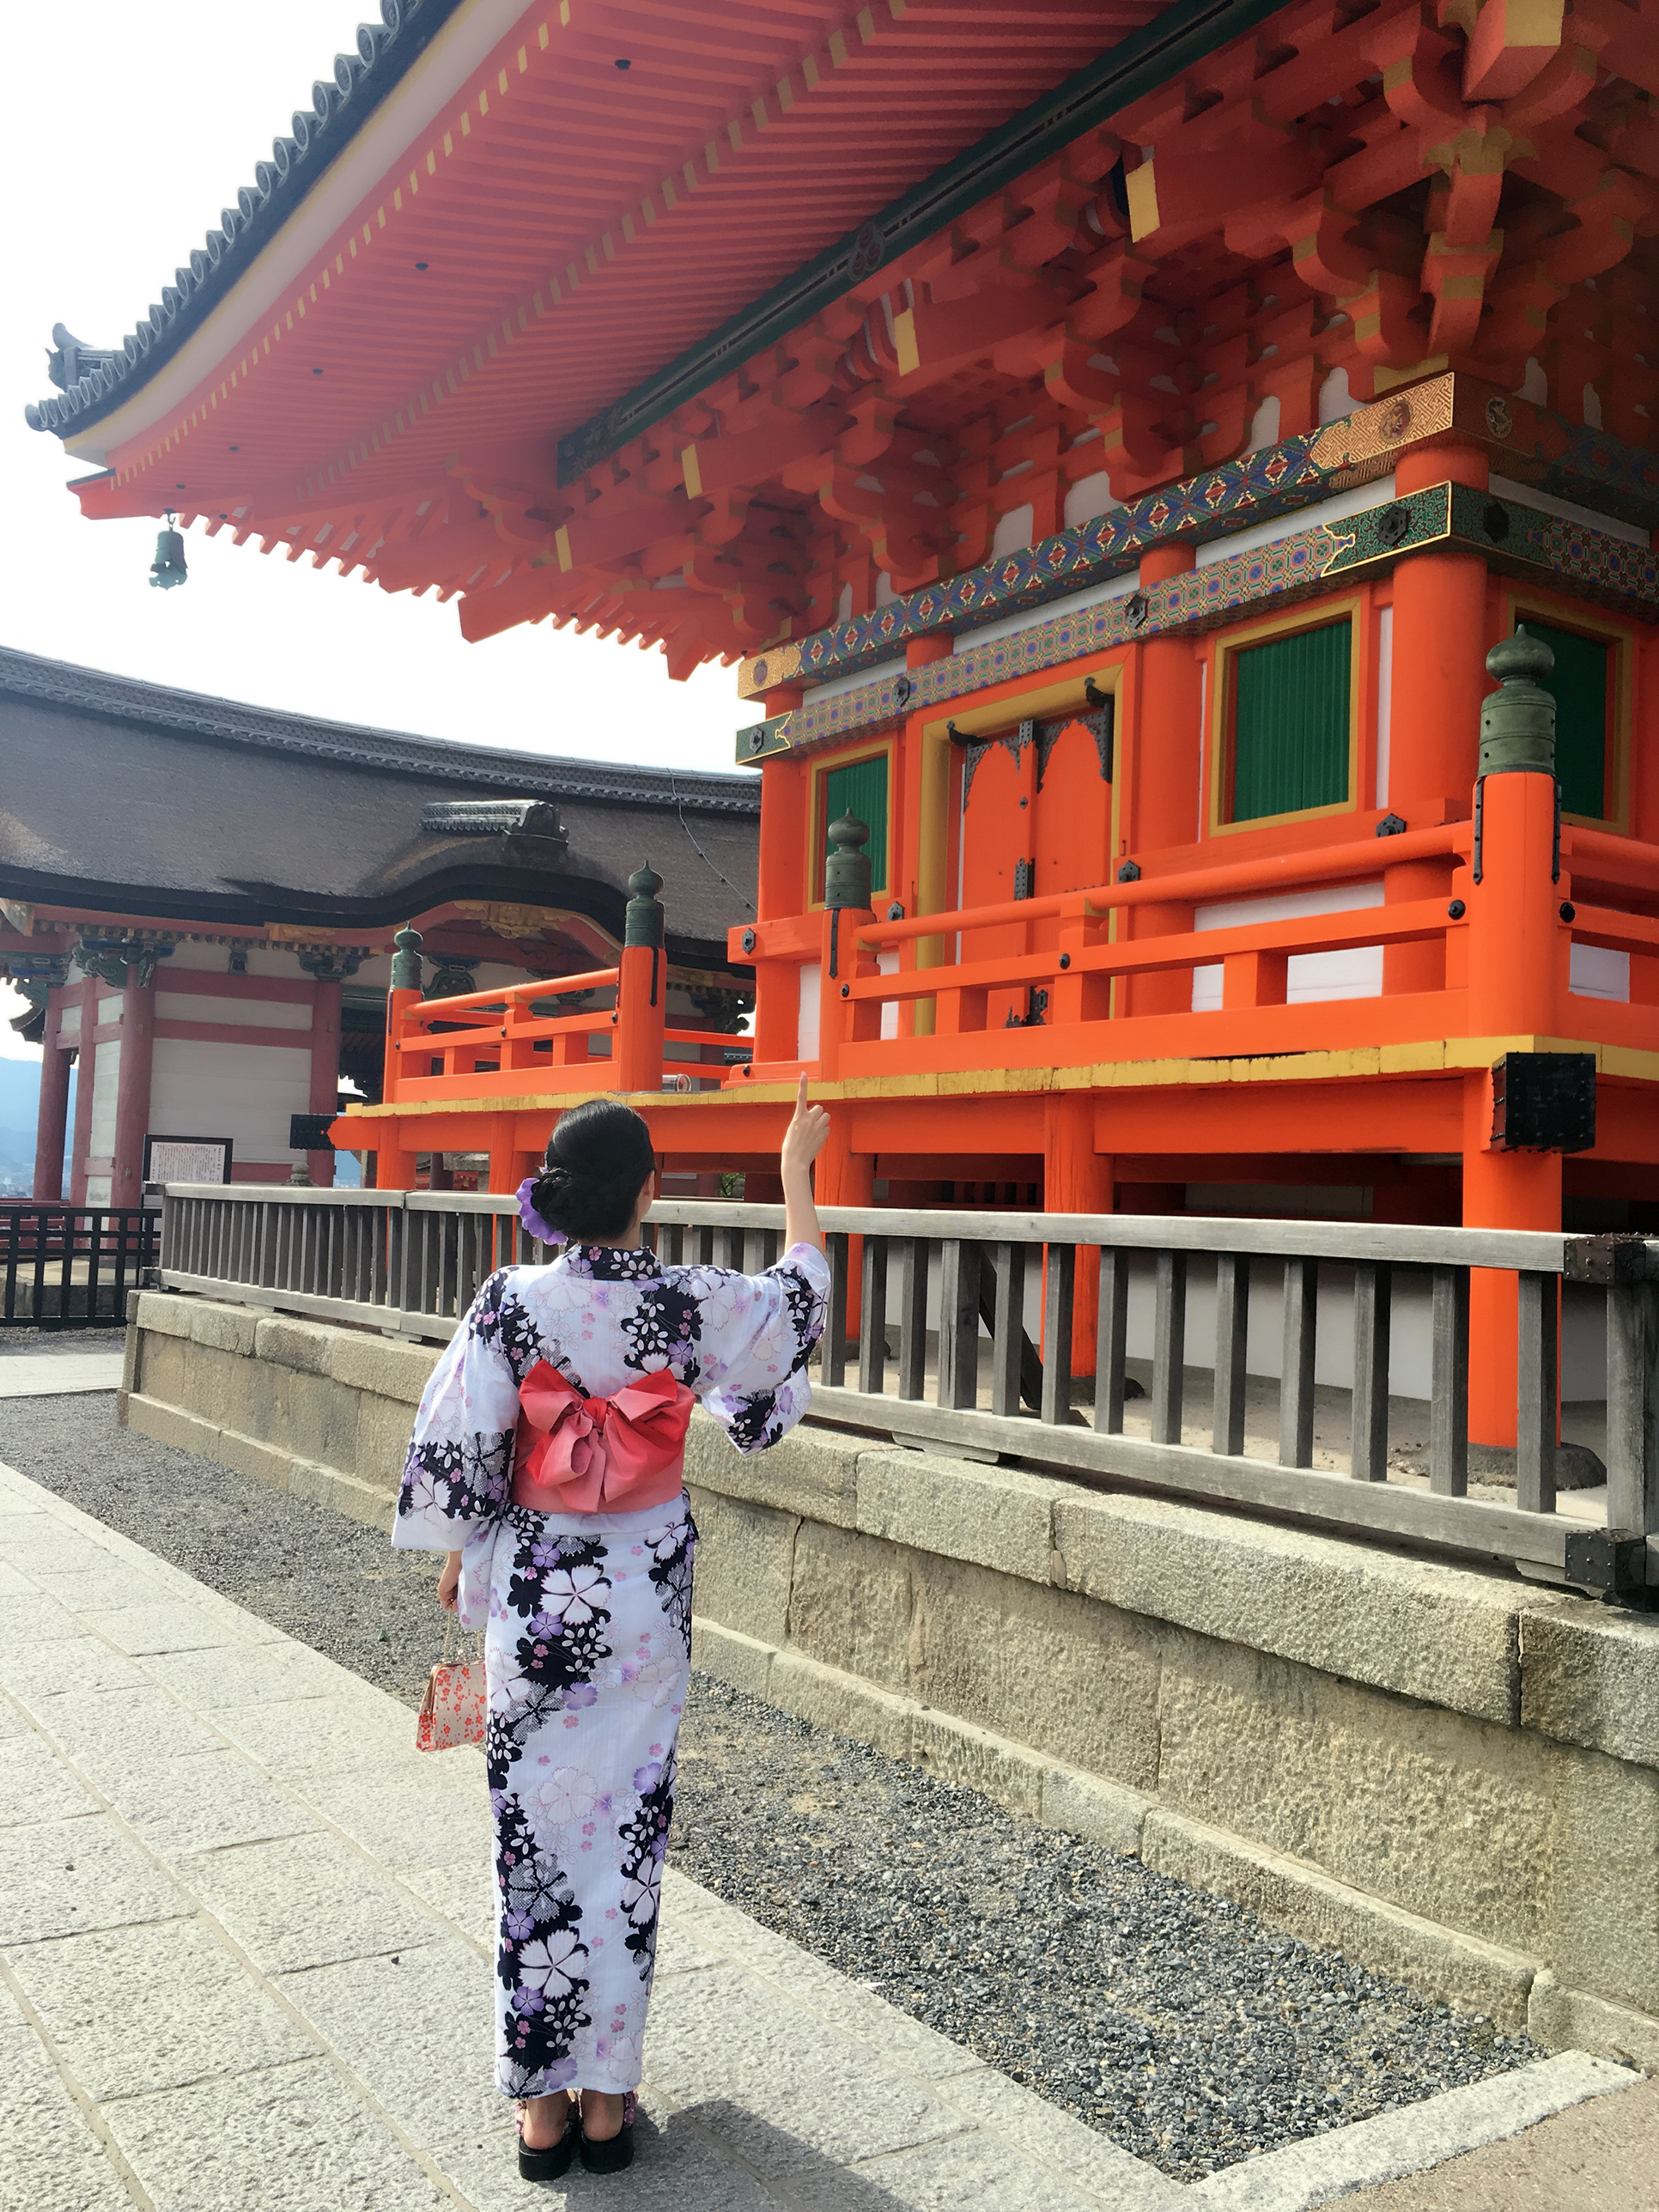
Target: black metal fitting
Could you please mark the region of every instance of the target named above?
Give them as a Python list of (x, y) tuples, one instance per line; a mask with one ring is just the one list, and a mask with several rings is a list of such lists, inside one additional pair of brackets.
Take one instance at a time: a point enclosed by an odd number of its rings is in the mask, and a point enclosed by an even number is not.
[(1590, 1150), (1595, 1143), (1596, 1081), (1594, 1054), (1511, 1052), (1493, 1065), (1492, 1146), (1496, 1150), (1576, 1152)]
[(850, 996), (850, 987), (849, 983), (842, 982), (840, 988), (840, 995), (845, 1000)]
[(1063, 970), (1068, 969), (1071, 964), (1071, 954), (1063, 952), (1059, 957), (1059, 967)]
[(1559, 917), (1563, 922), (1570, 924), (1576, 920), (1576, 908), (1571, 902), (1563, 902), (1559, 908)]
[(1407, 827), (1404, 819), (1390, 811), (1376, 825), (1375, 834), (1377, 838), (1389, 837), (1404, 834)]
[(1465, 902), (1460, 899), (1455, 899), (1449, 902), (1448, 908), (1449, 918), (1454, 921), (1459, 921), (1464, 918), (1467, 909)]
[(1613, 1602), (1646, 1610), (1648, 1604), (1646, 1539), (1637, 1532), (1590, 1528), (1567, 1534), (1565, 1548), (1565, 1574), (1569, 1585)]
[(1128, 883), (1140, 880), (1143, 874), (1139, 866), (1132, 860), (1125, 860), (1120, 866), (1116, 872), (1116, 880), (1120, 883)]
[(1618, 1232), (1565, 1239), (1563, 1249), (1563, 1280), (1605, 1286), (1632, 1284), (1649, 1279), (1647, 1238), (1638, 1232)]
[(752, 928), (746, 928), (743, 933), (741, 940), (742, 950), (745, 952), (751, 953), (755, 951), (757, 941), (757, 932)]

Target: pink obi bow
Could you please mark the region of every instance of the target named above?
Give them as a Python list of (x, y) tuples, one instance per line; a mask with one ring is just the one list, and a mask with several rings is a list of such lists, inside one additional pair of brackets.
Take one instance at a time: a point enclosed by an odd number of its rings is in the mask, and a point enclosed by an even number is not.
[(682, 1488), (684, 1442), (695, 1398), (666, 1369), (649, 1374), (605, 1398), (585, 1397), (549, 1362), (540, 1361), (521, 1385), (513, 1503), (532, 1510), (586, 1513), (640, 1510), (673, 1500)]

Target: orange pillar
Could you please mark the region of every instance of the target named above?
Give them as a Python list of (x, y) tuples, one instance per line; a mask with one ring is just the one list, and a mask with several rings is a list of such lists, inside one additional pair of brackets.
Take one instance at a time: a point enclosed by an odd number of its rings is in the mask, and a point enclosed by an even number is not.
[(515, 1117), (511, 1114), (499, 1114), (489, 1116), (488, 1123), (489, 1169), (486, 1188), (494, 1194), (515, 1192), (525, 1171), (519, 1167), (520, 1155), (514, 1145)]
[(137, 1208), (143, 1202), (143, 1160), (144, 1140), (149, 1127), (155, 1032), (154, 965), (146, 963), (141, 955), (129, 965), (122, 1000), (121, 1036), (110, 1204), (116, 1208)]
[[(1382, 803), (1414, 830), (1443, 819), (1474, 783), (1480, 703), (1490, 687), (1486, 674), (1487, 568), (1478, 555), (1436, 550), (1410, 555), (1394, 570), (1388, 776)], [(1395, 472), (1396, 492), (1402, 496), (1446, 481), (1487, 489), (1490, 473), (1486, 454), (1477, 447), (1450, 440), (1413, 448), (1401, 458)], [(1387, 947), (1384, 955), (1384, 991), (1391, 993), (1441, 989), (1446, 983), (1444, 945), (1432, 942)], [(1448, 895), (1449, 863), (1431, 860), (1383, 869), (1385, 904)]]
[[(404, 1057), (397, 1048), (408, 1011), (422, 1003), (421, 935), (410, 926), (397, 933), (387, 1006), (386, 1040), (383, 1069), (382, 1100), (387, 1105), (396, 1105), (400, 1100)], [(394, 1120), (377, 1131), (376, 1188), (409, 1191), (416, 1187), (416, 1152), (408, 1147), (408, 1124)]]
[[(1480, 882), (1460, 872), (1457, 886), (1468, 908), (1468, 952), (1470, 1030), (1478, 1037), (1492, 1039), (1494, 1059), (1512, 1039), (1519, 1049), (1560, 1030), (1571, 938), (1559, 909), (1571, 895), (1566, 879), (1553, 880), (1555, 785), (1548, 773), (1488, 772), (1480, 787)], [(1492, 1147), (1492, 1079), (1485, 1069), (1466, 1077), (1462, 1216), (1464, 1225), (1559, 1231), (1561, 1225), (1562, 1162), (1559, 1153), (1494, 1151)], [(1513, 1275), (1474, 1271), (1471, 1282), (1469, 1414), (1471, 1440), (1513, 1446), (1516, 1437), (1516, 1292)]]
[(67, 1113), (71, 1056), (59, 1043), (58, 994), (55, 990), (49, 998), (37, 1115), (37, 1136), (32, 1194), (38, 1200), (59, 1201), (63, 1194), (63, 1173), (67, 1137)]
[[(795, 915), (806, 911), (806, 811), (807, 770), (804, 763), (784, 752), (765, 761), (761, 767), (762, 805), (757, 882), (757, 913), (761, 921)], [(763, 702), (768, 717), (799, 707), (803, 695), (799, 688), (766, 694)]]
[[(1103, 1213), (1114, 1210), (1114, 1162), (1095, 1150), (1094, 1097), (1085, 1091), (1048, 1095), (1044, 1103), (1044, 1212), (1058, 1213)], [(1094, 1373), (1098, 1298), (1098, 1248), (1079, 1248), (1074, 1285), (1071, 1371), (1079, 1376)]]
[(656, 897), (664, 879), (647, 866), (630, 875), (614, 1030), (612, 1086), (620, 1092), (661, 1092), (667, 988), (663, 911)]
[(620, 1092), (660, 1091), (665, 985), (663, 948), (659, 946), (629, 945), (623, 948), (619, 963), (621, 971), (614, 1036), (613, 1084)]
[[(804, 762), (783, 753), (764, 761), (760, 769), (762, 795), (757, 896), (758, 924), (799, 915), (808, 910), (807, 860), (809, 770)], [(755, 967), (754, 1058), (757, 1061), (793, 1061), (798, 1056), (799, 969), (797, 961), (758, 958)], [(799, 686), (768, 692), (763, 700), (768, 719), (799, 706), (803, 695)], [(765, 933), (755, 931), (757, 944)]]
[[(1200, 667), (1193, 641), (1183, 636), (1152, 638), (1139, 649), (1133, 749), (1130, 763), (1130, 848), (1132, 854), (1193, 844), (1199, 837), (1202, 736)], [(1133, 1014), (1188, 1011), (1191, 1006), (1191, 973), (1183, 970), (1132, 979), (1127, 991), (1128, 1011)], [(1193, 927), (1191, 905), (1147, 905), (1126, 915), (1127, 933), (1133, 940), (1186, 931)], [(1141, 558), (1138, 575), (1143, 590), (1194, 568), (1197, 556), (1188, 544), (1157, 546)]]

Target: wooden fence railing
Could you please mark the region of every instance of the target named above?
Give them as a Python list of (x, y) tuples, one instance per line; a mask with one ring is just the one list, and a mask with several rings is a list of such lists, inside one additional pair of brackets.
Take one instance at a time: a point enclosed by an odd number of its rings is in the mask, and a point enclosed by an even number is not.
[[(814, 1417), (864, 1434), (1012, 1459), (1060, 1476), (1138, 1485), (1446, 1552), (1505, 1561), (1534, 1576), (1638, 1600), (1659, 1569), (1659, 1248), (1632, 1237), (1223, 1218), (825, 1208), (833, 1291), (815, 1385)], [(522, 1231), (512, 1199), (493, 1194), (169, 1186), (159, 1279), (171, 1288), (422, 1338), (446, 1340), (492, 1269), (547, 1257)], [(1606, 1505), (1556, 1510), (1559, 1302), (1563, 1281), (1600, 1288), (1607, 1306)], [(1468, 1279), (1472, 1267), (1510, 1275), (1516, 1284), (1518, 1385), (1512, 1502), (1487, 1481), (1469, 1496)], [(785, 1218), (776, 1206), (659, 1200), (647, 1231), (664, 1260), (758, 1269), (776, 1260)], [(1391, 1465), (1389, 1367), (1395, 1289), (1414, 1278), (1431, 1317), (1427, 1449), (1420, 1476)], [(1248, 1434), (1246, 1358), (1252, 1298), (1279, 1310), (1277, 1402)], [(1321, 1273), (1341, 1278), (1352, 1330), (1352, 1389), (1315, 1385), (1321, 1326)], [(1085, 1295), (1098, 1307), (1094, 1375), (1079, 1390), (1071, 1373), (1074, 1304)], [(1126, 1360), (1131, 1303), (1148, 1304), (1152, 1350), (1144, 1404)], [(1215, 1295), (1212, 1343), (1187, 1326), (1187, 1282), (1195, 1268)], [(1316, 1411), (1324, 1426), (1318, 1455), (1345, 1468), (1315, 1467)]]
[(119, 1326), (125, 1316), (126, 1294), (156, 1262), (160, 1243), (160, 1216), (155, 1210), (80, 1208), (53, 1202), (0, 1200), (0, 1326), (39, 1328), (52, 1330)]

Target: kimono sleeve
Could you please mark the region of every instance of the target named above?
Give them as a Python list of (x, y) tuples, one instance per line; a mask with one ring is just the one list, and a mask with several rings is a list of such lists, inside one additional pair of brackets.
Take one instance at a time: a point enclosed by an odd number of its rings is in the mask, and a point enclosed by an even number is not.
[(392, 1535), (394, 1547), (441, 1551), (461, 1550), (471, 1537), (499, 1521), (509, 1497), (514, 1431), (519, 1408), (518, 1382), (502, 1337), (517, 1304), (503, 1273), (488, 1278), (427, 1382), (419, 1404), (399, 1492)]
[(696, 1269), (708, 1285), (702, 1305), (698, 1395), (740, 1453), (755, 1454), (776, 1443), (803, 1418), (811, 1398), (805, 1367), (822, 1333), (831, 1278), (824, 1254), (814, 1245), (795, 1244), (773, 1268), (754, 1277)]

